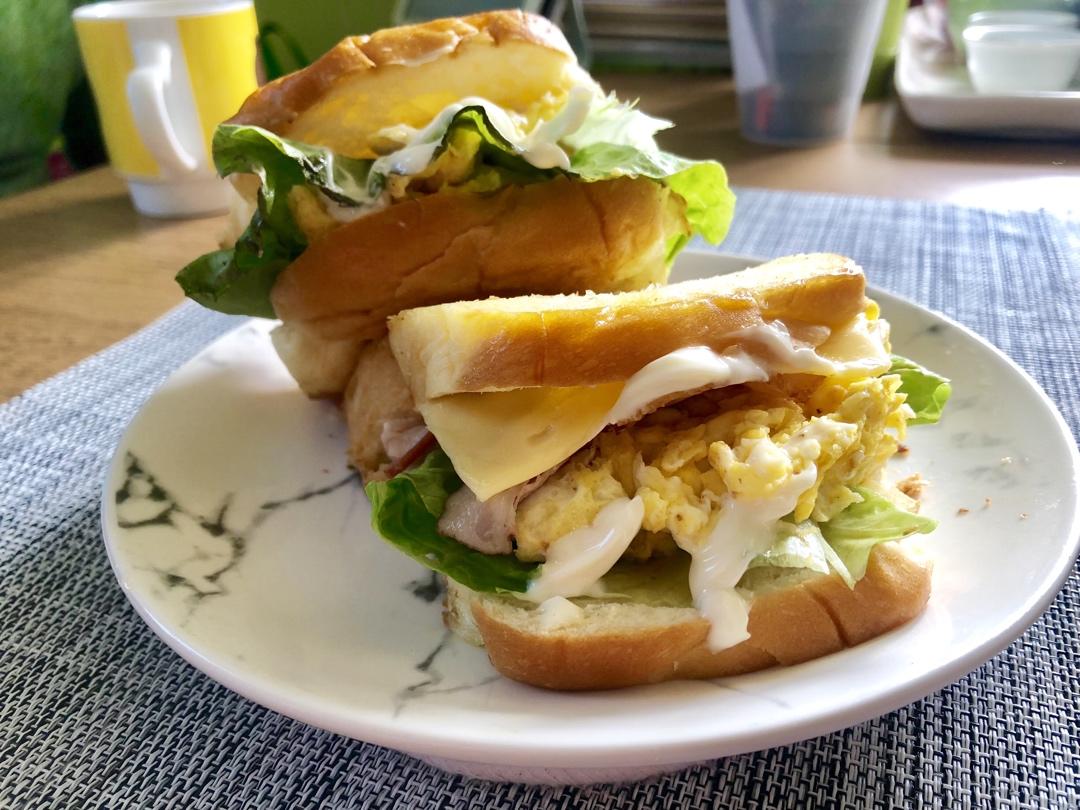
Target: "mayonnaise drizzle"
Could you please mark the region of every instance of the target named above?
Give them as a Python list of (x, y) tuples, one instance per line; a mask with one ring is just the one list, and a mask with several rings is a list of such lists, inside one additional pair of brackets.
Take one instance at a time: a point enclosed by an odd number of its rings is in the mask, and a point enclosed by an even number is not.
[(736, 332), (731, 336), (739, 343), (755, 343), (773, 357), (771, 365), (774, 373), (806, 373), (822, 375), (830, 375), (836, 373), (839, 368), (837, 364), (821, 356), (813, 346), (805, 345), (797, 347), (788, 329), (782, 321), (775, 321), (745, 328)]
[(529, 163), (537, 168), (546, 169), (557, 167), (566, 170), (570, 167), (569, 157), (558, 144), (560, 140), (580, 128), (588, 114), (596, 95), (589, 87), (580, 86), (572, 89), (565, 104), (553, 118), (538, 123), (529, 133), (525, 133), (507, 111), (497, 104), (480, 97), (467, 97), (445, 107), (420, 131), (404, 125), (386, 128), (377, 134), (404, 143), (399, 149), (375, 160), (371, 172), (383, 174), (415, 175), (424, 170), (433, 157), (452, 118), (465, 107), (481, 106), (495, 130)]
[(565, 105), (554, 117), (547, 121), (539, 122), (520, 144), (514, 144), (522, 149), (522, 157), (532, 165), (540, 169), (559, 168), (565, 171), (570, 169), (570, 161), (568, 155), (557, 143), (565, 137), (577, 131), (584, 122), (596, 97), (591, 89), (579, 86), (572, 89)]
[(541, 603), (538, 609), (541, 629), (547, 631), (558, 629), (580, 622), (584, 615), (583, 609), (562, 596), (553, 596)]
[[(778, 321), (759, 324), (732, 333), (731, 340), (739, 344), (719, 353), (702, 346), (679, 349), (652, 361), (628, 379), (617, 401), (605, 418), (605, 424), (624, 424), (639, 418), (657, 403), (669, 398), (672, 394), (717, 388), (753, 381), (765, 381), (777, 374), (809, 373), (826, 376), (849, 372), (887, 369), (889, 362), (880, 335), (867, 330), (864, 316), (860, 315), (851, 326), (833, 333), (821, 349), (842, 338), (852, 330), (858, 332), (862, 354), (831, 360), (810, 345), (796, 345), (785, 323)], [(757, 347), (758, 353), (750, 354), (748, 347)], [(876, 352), (872, 345), (876, 338)]]
[(801, 428), (781, 447), (793, 460), (804, 463), (801, 471), (792, 475), (769, 496), (757, 498), (736, 498), (729, 493), (724, 495), (718, 508), (716, 522), (705, 540), (683, 548), (691, 554), (690, 587), (696, 609), (711, 623), (707, 644), (714, 652), (732, 646), (748, 638), (748, 602), (735, 588), (752, 559), (769, 547), (775, 538), (777, 521), (794, 510), (800, 497), (815, 484), (817, 477), (816, 459), (820, 456), (822, 442), (833, 429), (820, 420), (814, 420)]
[(521, 598), (543, 604), (553, 597), (568, 597), (594, 594), (599, 580), (623, 554), (640, 529), (644, 515), (644, 504), (640, 497), (616, 499), (604, 506), (589, 525), (568, 533), (554, 542), (548, 549), (546, 561)]
[(765, 381), (770, 377), (769, 370), (763, 362), (754, 358), (741, 348), (731, 348), (720, 355), (707, 347), (697, 346), (676, 350), (653, 361), (629, 378), (618, 399), (605, 418), (605, 424), (623, 424), (636, 420), (658, 401), (672, 394), (722, 387), (752, 381)]
[(384, 191), (377, 197), (373, 198), (366, 196), (360, 205), (342, 205), (321, 192), (317, 192), (321, 198), (324, 209), (328, 215), (338, 222), (345, 224), (381, 210), (390, 204), (389, 194)]

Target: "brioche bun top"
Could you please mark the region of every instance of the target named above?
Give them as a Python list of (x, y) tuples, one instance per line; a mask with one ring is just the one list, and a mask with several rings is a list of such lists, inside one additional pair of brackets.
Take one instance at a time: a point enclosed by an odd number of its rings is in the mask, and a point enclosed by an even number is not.
[(226, 124), (256, 125), (288, 138), (326, 147), (354, 158), (375, 158), (371, 137), (382, 129), (401, 124), (418, 128), (427, 124), (443, 107), (467, 97), (483, 97), (534, 122), (559, 108), (572, 87), (582, 84), (597, 87), (581, 68), (561, 31), (544, 17), (508, 9), (385, 29), (369, 35), (348, 36), (308, 67), (282, 77), (256, 90)]

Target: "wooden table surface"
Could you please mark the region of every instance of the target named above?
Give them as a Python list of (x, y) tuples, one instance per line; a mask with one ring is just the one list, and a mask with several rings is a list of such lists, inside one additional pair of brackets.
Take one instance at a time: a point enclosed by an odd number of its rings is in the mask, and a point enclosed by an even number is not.
[[(176, 271), (195, 256), (214, 248), (223, 224), (221, 217), (181, 221), (159, 221), (136, 215), (121, 182), (106, 169), (98, 169), (0, 202), (0, 402), (136, 331), (181, 301), (182, 295), (172, 279)], [(1080, 206), (1080, 147), (1074, 142), (1013, 142), (924, 134), (907, 120), (894, 100), (863, 105), (853, 135), (842, 141), (808, 149), (781, 149), (750, 144), (740, 138), (731, 79), (717, 76), (600, 76), (602, 83), (624, 98), (640, 98), (643, 110), (674, 120), (678, 127), (662, 136), (664, 147), (694, 157), (716, 157), (726, 164), (733, 183), (746, 186), (925, 199), (991, 207), (1064, 210)]]

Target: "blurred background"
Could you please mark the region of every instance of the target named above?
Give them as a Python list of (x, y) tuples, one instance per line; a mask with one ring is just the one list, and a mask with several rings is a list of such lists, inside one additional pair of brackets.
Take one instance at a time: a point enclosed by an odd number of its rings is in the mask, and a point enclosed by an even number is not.
[[(834, 25), (852, 29), (852, 6), (828, 0), (602, 0), (525, 0), (520, 7), (548, 16), (562, 26), (580, 59), (605, 81), (605, 73), (620, 74), (619, 94), (648, 96), (650, 75), (677, 72), (714, 75), (720, 80), (731, 73), (738, 45), (756, 37), (778, 36), (778, 25), (804, 29), (826, 8)], [(82, 67), (71, 16), (77, 0), (7, 0), (0, 4), (0, 63), (4, 64), (6, 80), (0, 86), (0, 197), (37, 186), (106, 161), (94, 101)], [(271, 79), (310, 63), (343, 36), (406, 22), (512, 5), (504, 0), (256, 0), (260, 81)], [(922, 76), (928, 82), (958, 80), (947, 73), (962, 68), (961, 31), (973, 13), (999, 9), (1077, 11), (1079, 0), (928, 0), (921, 20), (922, 58), (945, 68), (943, 74)], [(909, 7), (909, 0), (879, 0), (885, 7), (882, 17), (874, 17), (872, 62), (864, 90), (867, 99), (881, 99), (894, 93), (892, 74)], [(754, 140), (784, 144), (785, 138), (761, 129), (789, 126), (774, 98), (763, 98), (744, 82), (738, 82), (742, 121), (731, 107), (734, 95), (718, 96), (715, 115)], [(945, 110), (930, 109), (922, 97), (902, 100), (910, 118), (932, 129), (950, 129)], [(973, 127), (966, 127), (983, 135), (1080, 136), (1079, 130), (1016, 132), (995, 131), (992, 122)], [(680, 121), (674, 136), (688, 139), (686, 144), (667, 142), (668, 148), (700, 151), (701, 138), (694, 135), (694, 122)], [(700, 81), (688, 86), (684, 105), (708, 93), (720, 86)], [(678, 110), (649, 110), (673, 118)], [(747, 61), (756, 57), (743, 43)], [(837, 126), (847, 134), (843, 120)]]

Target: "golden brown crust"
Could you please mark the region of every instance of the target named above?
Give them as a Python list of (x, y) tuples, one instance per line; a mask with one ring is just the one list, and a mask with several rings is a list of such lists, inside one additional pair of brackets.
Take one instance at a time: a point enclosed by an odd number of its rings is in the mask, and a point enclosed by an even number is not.
[[(751, 607), (748, 640), (720, 652), (711, 652), (705, 643), (709, 624), (691, 609), (624, 606), (622, 610), (643, 615), (632, 623), (614, 624), (610, 627), (540, 631), (533, 623), (517, 620), (528, 612), (523, 608), (506, 609), (497, 597), (471, 594), (466, 605), (451, 592), (445, 618), (451, 629), (462, 627), (466, 636), (480, 635), (494, 667), (507, 678), (546, 688), (564, 690), (607, 689), (672, 680), (723, 677), (756, 671), (779, 664), (790, 665), (813, 659), (865, 641), (913, 619), (923, 611), (930, 594), (931, 566), (908, 555), (899, 544), (889, 543), (874, 547), (865, 575), (851, 591), (837, 576), (817, 576), (783, 589), (755, 596)], [(467, 608), (475, 625), (461, 618)], [(649, 621), (650, 610), (657, 618)]]
[(329, 340), (369, 340), (385, 335), (387, 317), (410, 307), (489, 296), (638, 288), (667, 278), (663, 252), (668, 235), (684, 231), (683, 200), (652, 180), (623, 178), (586, 184), (560, 179), (524, 186), (508, 186), (494, 194), (440, 193), (405, 201), (342, 226), (312, 244), (279, 276), (271, 295), (276, 314), (285, 321), (302, 322), (306, 330)]
[(790, 324), (819, 324), (833, 328), (843, 325), (865, 309), (865, 277), (854, 261), (830, 253), (785, 257), (741, 273), (610, 296), (566, 297), (533, 297), (505, 300), (468, 301), (405, 311), (390, 319), (391, 345), (417, 401), (463, 392), (510, 390), (523, 387), (595, 385), (626, 380), (651, 361), (680, 348), (702, 345), (721, 351), (737, 340), (736, 331), (778, 318)]
[[(393, 66), (418, 66), (437, 59), (450, 58), (471, 47), (524, 43), (556, 52), (572, 61), (574, 56), (560, 30), (545, 18), (516, 10), (481, 13), (459, 18), (449, 18), (377, 31), (372, 35), (348, 36), (308, 67), (280, 78), (256, 90), (227, 123), (259, 126), (284, 136), (295, 136), (303, 126), (304, 113), (324, 100), (338, 83), (373, 74)], [(349, 151), (356, 157), (373, 157), (372, 153), (362, 149)], [(332, 147), (336, 145), (320, 139), (311, 142)], [(386, 125), (402, 122), (390, 120)]]

